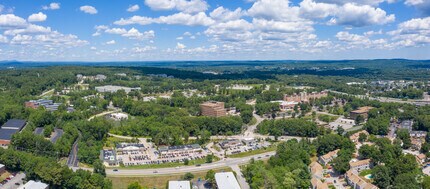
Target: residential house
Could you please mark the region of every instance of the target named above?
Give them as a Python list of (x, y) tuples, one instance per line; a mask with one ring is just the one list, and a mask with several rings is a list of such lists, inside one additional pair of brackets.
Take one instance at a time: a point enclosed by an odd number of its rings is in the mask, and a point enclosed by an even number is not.
[(350, 185), (352, 189), (379, 189), (378, 187), (372, 184), (367, 182), (363, 179), (358, 176), (358, 175), (353, 172), (353, 170), (349, 170), (345, 175), (345, 179), (349, 185)]
[(324, 171), (322, 165), (317, 162), (312, 162), (310, 165), (310, 171), (313, 178), (322, 179), (323, 179), (323, 175)]
[(328, 183), (323, 183), (320, 179), (314, 178), (312, 178), (311, 181), (312, 186), (310, 187), (313, 189), (329, 189), (328, 185), (326, 184)]
[(339, 149), (332, 151), (326, 154), (321, 156), (318, 158), (318, 162), (323, 165), (327, 165), (330, 162), (335, 158), (337, 157), (337, 152), (338, 154)]
[(364, 159), (366, 160), (361, 160), (353, 162), (348, 163), (350, 164), (351, 171), (352, 170), (353, 170), (357, 172), (360, 172), (364, 170), (369, 169), (373, 166), (371, 160), (369, 159)]

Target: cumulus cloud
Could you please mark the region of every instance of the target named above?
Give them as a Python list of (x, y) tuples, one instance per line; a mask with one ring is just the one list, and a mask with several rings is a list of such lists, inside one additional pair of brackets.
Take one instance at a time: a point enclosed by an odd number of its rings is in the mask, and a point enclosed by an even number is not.
[(0, 27), (6, 28), (15, 27), (25, 27), (27, 24), (26, 20), (20, 17), (16, 16), (13, 14), (3, 14), (1, 15), (0, 16)]
[(414, 46), (426, 44), (430, 44), (430, 17), (425, 17), (427, 18), (415, 18), (399, 24), (397, 30), (391, 31), (387, 33), (392, 36), (394, 40), (399, 40), (398, 44), (400, 45), (407, 46)]
[(137, 5), (133, 5), (131, 6), (126, 10), (129, 12), (134, 12), (139, 10), (140, 9), (139, 5), (135, 4)]
[(29, 22), (42, 22), (46, 20), (47, 19), (47, 15), (43, 14), (45, 13), (40, 12), (38, 13), (36, 13), (29, 16), (28, 19)]
[(223, 21), (227, 21), (236, 20), (240, 18), (244, 15), (244, 10), (243, 12), (241, 8), (237, 8), (236, 10), (232, 11), (221, 6), (215, 9), (209, 14), (211, 18), (215, 19), (213, 20)]
[(107, 45), (111, 45), (116, 44), (116, 41), (114, 40), (110, 40), (112, 41), (107, 41), (106, 43)]
[(369, 36), (354, 34), (352, 34), (346, 31), (341, 31), (336, 34), (336, 37), (339, 41), (344, 42), (347, 44), (346, 49), (357, 48), (370, 48), (381, 49), (385, 49), (385, 50), (394, 48), (393, 44), (391, 44), (385, 39), (379, 38), (381, 39), (375, 39), (373, 40), (369, 38)]
[(30, 24), (26, 26), (28, 27), (16, 29), (10, 29), (5, 31), (4, 34), (6, 35), (13, 36), (19, 34), (35, 34), (48, 33), (52, 32), (51, 28), (49, 27), (45, 27), (33, 24)]
[[(88, 44), (88, 42), (84, 40), (80, 40), (77, 36), (68, 34), (63, 34), (57, 31), (53, 31), (50, 27), (45, 27), (29, 23), (24, 19), (13, 14), (7, 14), (3, 15), (0, 15), (0, 27), (4, 29), (4, 35), (11, 36), (11, 40), (8, 40), (10, 44), (19, 45), (42, 45), (46, 47), (58, 46), (62, 46), (71, 47), (80, 46)], [(43, 20), (43, 15), (42, 18), (37, 18), (41, 15), (34, 14), (38, 16), (34, 17), (30, 16), (28, 20), (31, 21), (38, 21)]]
[(176, 48), (177, 49), (184, 49), (187, 47), (185, 45), (181, 43), (177, 43)]
[(157, 19), (156, 20), (157, 23), (170, 24), (174, 24), (192, 26), (199, 26), (197, 25), (204, 26), (208, 26), (214, 23), (215, 21), (209, 17), (203, 12), (198, 13), (194, 15), (183, 13), (181, 12), (179, 13), (167, 16), (162, 16)]
[(153, 46), (146, 46), (142, 47), (136, 47), (132, 48), (132, 51), (135, 53), (144, 53), (149, 51), (156, 50), (157, 48)]
[(428, 0), (406, 0), (405, 3), (405, 4), (409, 6), (413, 6), (420, 11), (423, 15), (428, 16), (430, 15), (430, 1)]
[(348, 26), (359, 27), (373, 25), (381, 25), (395, 21), (395, 15), (393, 14), (389, 15), (383, 10), (379, 8), (373, 7), (369, 5), (359, 5), (354, 3), (350, 3), (346, 2), (341, 5), (324, 3), (318, 3), (312, 0), (305, 0), (300, 3), (300, 11), (303, 16), (311, 19), (316, 18), (323, 18), (332, 17), (328, 23), (334, 25), (344, 25)]
[(54, 3), (50, 3), (49, 5), (42, 6), (42, 9), (45, 10), (55, 10), (60, 9), (60, 3), (58, 3), (52, 2)]
[(92, 6), (86, 5), (85, 6), (81, 6), (80, 8), (80, 12), (81, 11), (88, 14), (97, 14), (98, 12), (96, 8)]
[(133, 24), (146, 25), (150, 24), (154, 22), (154, 19), (152, 18), (140, 16), (134, 16), (126, 19), (122, 18), (119, 20), (114, 22), (114, 24), (119, 25), (131, 25)]
[(203, 0), (145, 0), (145, 4), (153, 10), (178, 10), (182, 12), (189, 13), (195, 13), (205, 11), (208, 9), (208, 4)]
[(369, 5), (376, 6), (380, 4), (381, 3), (385, 2), (392, 3), (396, 2), (396, 0), (353, 0), (355, 1), (347, 0), (315, 0), (318, 2), (333, 4), (343, 5), (349, 3), (353, 3), (361, 5)]
[(131, 29), (127, 31), (126, 29), (122, 28), (108, 28), (104, 30), (106, 33), (113, 34), (122, 35), (120, 36), (126, 37), (130, 39), (144, 40), (151, 39), (155, 37), (155, 32), (152, 30), (146, 31), (142, 33), (138, 30), (134, 28), (131, 28)]
[(0, 43), (8, 43), (8, 41), (9, 41), (7, 37), (0, 34)]

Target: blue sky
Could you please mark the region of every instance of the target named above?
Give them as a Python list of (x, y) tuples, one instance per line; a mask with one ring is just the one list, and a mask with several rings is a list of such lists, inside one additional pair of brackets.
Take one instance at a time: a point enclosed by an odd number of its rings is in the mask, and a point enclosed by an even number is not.
[(260, 0), (84, 0), (56, 0), (52, 1), (0, 0), (0, 60), (45, 61), (136, 61), (169, 60), (272, 60), (293, 59), (304, 60), (327, 59), (365, 59), (388, 58), (430, 59), (430, 0)]

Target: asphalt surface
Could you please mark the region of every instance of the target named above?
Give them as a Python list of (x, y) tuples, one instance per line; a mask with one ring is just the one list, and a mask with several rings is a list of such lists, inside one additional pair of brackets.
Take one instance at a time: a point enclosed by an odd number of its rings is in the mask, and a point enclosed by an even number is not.
[[(15, 177), (10, 180), (4, 185), (0, 187), (2, 189), (16, 189), (20, 186), (24, 184), (23, 183), (22, 179), (26, 177), (27, 176), (23, 173), (18, 173)], [(19, 185), (17, 185), (14, 183), (19, 183)]]
[(70, 167), (78, 167), (78, 159), (77, 155), (78, 151), (78, 143), (81, 137), (81, 133), (79, 133), (79, 137), (78, 138), (74, 143), (72, 147), (72, 149), (69, 155), (67, 162), (67, 166)]
[(256, 160), (263, 160), (268, 159), (276, 153), (275, 151), (251, 156), (240, 158), (229, 158), (208, 164), (203, 164), (200, 166), (185, 166), (173, 168), (168, 168), (146, 169), (126, 169), (122, 168), (110, 169), (106, 169), (107, 176), (148, 176), (161, 175), (180, 174), (190, 172), (196, 172), (207, 171), (211, 169), (218, 169), (241, 165), (246, 164), (253, 158)]
[(52, 143), (56, 143), (56, 142), (64, 133), (65, 132), (61, 129), (56, 129), (58, 128), (54, 129), (54, 133), (50, 140)]

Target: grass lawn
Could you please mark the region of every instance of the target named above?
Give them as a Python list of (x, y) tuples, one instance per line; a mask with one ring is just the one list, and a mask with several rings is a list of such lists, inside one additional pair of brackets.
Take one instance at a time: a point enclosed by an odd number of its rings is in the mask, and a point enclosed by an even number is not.
[[(113, 188), (118, 189), (126, 189), (129, 184), (135, 182), (137, 182), (144, 187), (160, 189), (162, 189), (166, 188), (168, 181), (173, 180), (181, 180), (181, 178), (185, 173), (184, 174), (164, 175), (137, 177), (124, 176), (114, 177), (107, 177), (112, 181), (113, 187)], [(191, 172), (194, 176), (193, 182), (194, 181), (198, 180), (199, 177), (203, 181), (206, 174), (206, 170), (202, 172)], [(214, 169), (215, 172), (227, 172), (232, 171), (231, 168), (225, 167), (227, 168), (218, 169)]]
[(114, 137), (108, 137), (106, 141), (104, 146), (107, 147), (115, 147), (115, 143), (129, 142), (133, 142), (132, 141), (131, 139), (126, 139)]
[[(183, 162), (182, 163), (178, 162), (173, 162), (171, 163), (154, 164), (140, 165), (131, 166), (123, 167), (120, 168), (124, 169), (147, 169), (160, 168), (164, 168), (181, 166), (185, 166)], [(203, 159), (191, 160), (190, 159), (188, 166), (193, 165), (202, 164), (206, 163), (206, 159), (204, 157)], [(219, 161), (219, 158), (215, 156), (213, 158), (213, 162), (218, 161)]]
[(10, 176), (11, 174), (10, 173), (6, 171), (6, 172), (1, 175), (0, 176), (0, 182), (4, 180)]
[(367, 170), (363, 170), (363, 171), (359, 173), (359, 176), (363, 177), (369, 174), (371, 174), (372, 171), (369, 169)]
[(276, 149), (276, 145), (272, 145), (266, 148), (263, 148), (255, 150), (245, 152), (236, 154), (230, 155), (227, 157), (234, 158), (240, 158), (244, 157), (249, 156), (260, 154), (272, 151), (275, 151)]

